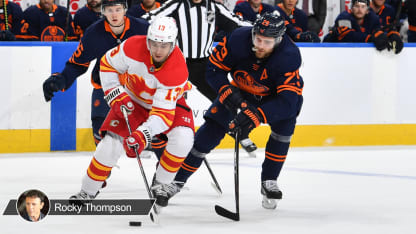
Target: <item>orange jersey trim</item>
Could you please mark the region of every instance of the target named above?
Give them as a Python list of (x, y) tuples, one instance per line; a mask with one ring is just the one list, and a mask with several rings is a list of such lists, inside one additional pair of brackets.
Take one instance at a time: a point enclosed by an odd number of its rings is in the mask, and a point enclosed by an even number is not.
[(154, 115), (160, 117), (167, 126), (171, 126), (173, 122), (175, 115), (175, 110), (168, 110), (155, 107), (152, 107), (152, 109), (149, 113), (149, 117), (150, 115)]
[(118, 73), (117, 70), (112, 67), (109, 63), (106, 57), (106, 55), (105, 55), (101, 58), (100, 63), (100, 71), (103, 72), (111, 72)]

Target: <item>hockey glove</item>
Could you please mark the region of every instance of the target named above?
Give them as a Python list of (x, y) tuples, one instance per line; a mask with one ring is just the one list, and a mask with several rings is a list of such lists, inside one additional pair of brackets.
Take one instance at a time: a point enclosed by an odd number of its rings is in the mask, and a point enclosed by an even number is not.
[(390, 46), (396, 54), (400, 53), (402, 51), (404, 44), (401, 38), (399, 33), (394, 31), (392, 31), (391, 33), (390, 31), (388, 38)]
[(135, 158), (136, 154), (135, 150), (137, 150), (138, 155), (149, 145), (151, 144), (151, 140), (152, 138), (148, 129), (143, 127), (139, 127), (136, 131), (132, 132), (130, 136), (124, 138), (123, 145), (124, 148), (128, 157), (132, 157)]
[(127, 94), (122, 86), (118, 86), (116, 87), (105, 91), (105, 96), (104, 98), (108, 104), (114, 111), (117, 116), (121, 118), (124, 118), (122, 110), (122, 108), (126, 108), (127, 112), (132, 112), (134, 108), (133, 102), (129, 95)]
[(232, 112), (236, 112), (238, 108), (241, 108), (241, 104), (245, 101), (244, 100), (238, 88), (232, 85), (226, 85), (220, 88), (218, 95), (219, 96), (219, 100), (226, 108)]
[(14, 34), (8, 30), (3, 30), (5, 31), (0, 31), (0, 41), (15, 41), (16, 39)]
[(296, 35), (296, 38), (298, 42), (320, 42), (320, 38), (319, 37), (316, 33), (307, 31), (308, 32), (301, 32)]
[(56, 92), (65, 88), (65, 77), (64, 77), (59, 73), (54, 73), (48, 78), (44, 81), (43, 86), (43, 90), (45, 99), (47, 102), (51, 100), (54, 95), (54, 92)]
[(387, 34), (382, 31), (376, 31), (376, 32), (372, 34), (369, 40), (370, 41), (374, 42), (374, 44), (377, 50), (381, 51), (387, 48), (389, 50), (391, 49), (387, 35)]
[(238, 129), (241, 129), (241, 134), (244, 136), (249, 134), (252, 130), (260, 125), (264, 120), (263, 116), (260, 112), (259, 110), (252, 106), (245, 103), (242, 104), (246, 107), (244, 107), (231, 122), (229, 125), (229, 128), (231, 132), (235, 132), (237, 128)]

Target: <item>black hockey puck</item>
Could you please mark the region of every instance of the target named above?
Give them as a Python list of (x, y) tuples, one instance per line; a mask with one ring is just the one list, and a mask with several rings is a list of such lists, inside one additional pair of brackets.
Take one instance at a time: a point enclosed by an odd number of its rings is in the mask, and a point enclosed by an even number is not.
[(142, 223), (139, 221), (130, 221), (129, 224), (129, 226), (141, 226)]

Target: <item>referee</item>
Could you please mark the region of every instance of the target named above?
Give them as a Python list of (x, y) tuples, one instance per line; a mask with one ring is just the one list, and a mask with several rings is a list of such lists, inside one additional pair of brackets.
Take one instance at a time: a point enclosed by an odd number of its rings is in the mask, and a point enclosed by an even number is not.
[[(156, 17), (165, 16), (173, 17), (176, 21), (178, 28), (178, 45), (185, 56), (189, 74), (189, 81), (206, 97), (212, 102), (217, 96), (217, 94), (206, 81), (205, 76), (206, 67), (213, 43), (216, 25), (220, 31), (230, 32), (241, 26), (251, 26), (251, 23), (244, 21), (239, 17), (227, 9), (224, 5), (213, 0), (168, 0), (161, 7), (151, 11), (141, 17), (147, 20), (151, 20)], [(242, 136), (240, 143), (246, 151), (250, 153), (256, 149), (254, 143), (246, 136)]]

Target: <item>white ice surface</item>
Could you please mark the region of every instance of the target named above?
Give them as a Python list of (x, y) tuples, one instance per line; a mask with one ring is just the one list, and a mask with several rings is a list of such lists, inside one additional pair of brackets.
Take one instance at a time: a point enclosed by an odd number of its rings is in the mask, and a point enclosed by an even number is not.
[[(284, 194), (276, 210), (264, 210), (261, 205), (260, 184), (260, 173), (264, 150), (259, 148), (256, 158), (248, 158), (245, 152), (241, 152), (240, 163), (240, 209), (241, 221), (236, 222), (217, 216), (213, 206), (217, 204), (234, 211), (233, 150), (216, 150), (207, 157), (225, 194), (219, 196), (211, 186), (211, 180), (207, 170), (204, 166), (192, 176), (186, 185), (189, 189), (181, 192), (171, 199), (169, 206), (163, 209), (159, 225), (153, 224), (147, 216), (55, 216), (49, 215), (41, 222), (31, 223), (24, 220), (19, 216), (8, 216), (0, 215), (0, 233), (43, 233), (109, 233), (113, 234), (144, 233), (158, 234), (193, 233), (222, 234), (242, 233), (325, 234), (393, 234), (416, 234), (416, 147), (403, 146), (399, 147), (295, 148), (290, 151), (278, 182)], [(18, 198), (21, 193), (32, 188), (38, 189), (46, 193), (50, 199), (66, 199), (71, 195), (79, 191), (81, 180), (91, 159), (92, 152), (59, 152), (52, 153), (0, 154), (0, 212), (3, 213), (9, 200)], [(107, 199), (128, 198), (148, 198), (136, 160), (122, 157), (119, 163), (120, 169), (114, 168), (107, 187), (101, 193), (99, 198)], [(143, 160), (148, 179), (152, 177), (155, 167), (156, 159), (152, 158)], [(129, 220), (143, 221), (141, 227), (128, 227)]]

